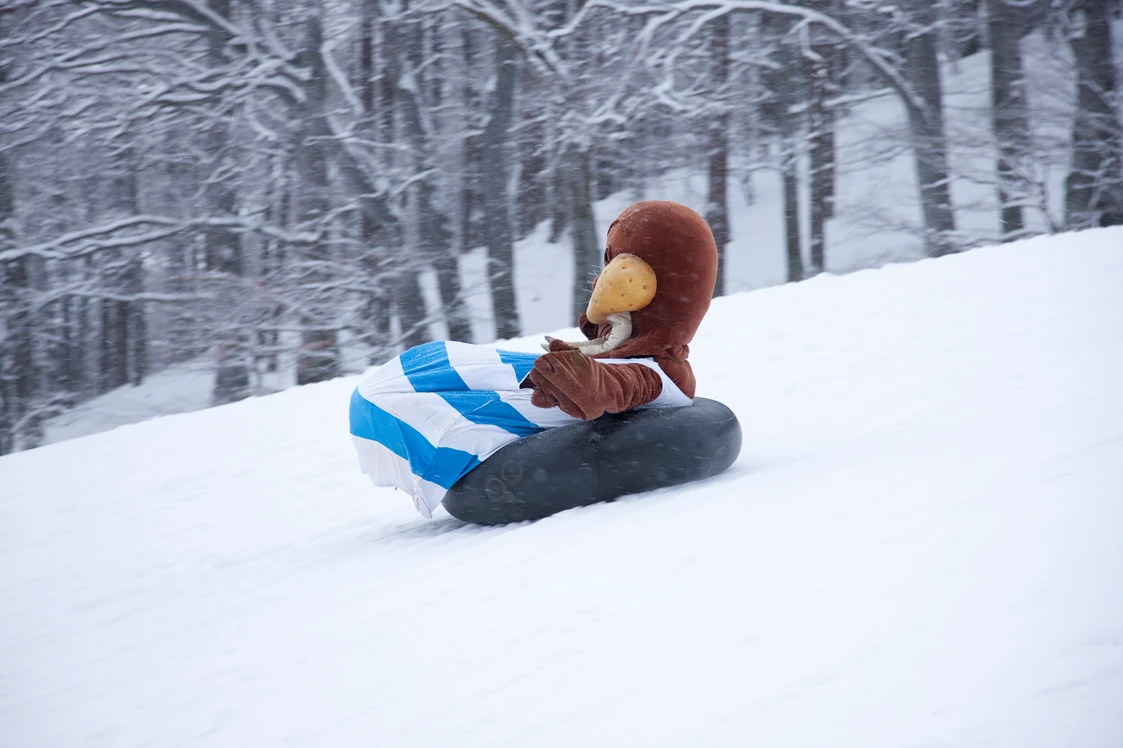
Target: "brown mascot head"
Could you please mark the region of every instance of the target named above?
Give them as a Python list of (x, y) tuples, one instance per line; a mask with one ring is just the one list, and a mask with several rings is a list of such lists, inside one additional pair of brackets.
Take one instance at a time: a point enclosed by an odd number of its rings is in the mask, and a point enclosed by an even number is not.
[(684, 205), (668, 201), (643, 201), (628, 207), (609, 227), (605, 256), (605, 269), (595, 282), (587, 312), (578, 320), (583, 333), (592, 340), (578, 347), (594, 358), (652, 357), (688, 396), (694, 396), (694, 379), (686, 360), (690, 343), (709, 307), (715, 285), (718, 259), (715, 241), (708, 225), (700, 215)]

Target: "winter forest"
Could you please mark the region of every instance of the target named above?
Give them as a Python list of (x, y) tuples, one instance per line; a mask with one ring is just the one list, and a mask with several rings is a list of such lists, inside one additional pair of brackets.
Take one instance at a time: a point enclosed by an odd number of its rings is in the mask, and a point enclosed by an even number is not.
[(1111, 0), (663, 0), (0, 0), (0, 455), (42, 443), (45, 423), (77, 405), (188, 360), (203, 367), (212, 404), (355, 372), (435, 336), (480, 343), (543, 331), (527, 325), (523, 258), (562, 258), (534, 278), (564, 302), (547, 324), (568, 326), (587, 300), (589, 278), (600, 268), (605, 226), (598, 202), (682, 198), (706, 216), (722, 253), (718, 294), (958, 251), (1035, 234), (1123, 223), (1123, 129), (1120, 122), (1120, 4)]

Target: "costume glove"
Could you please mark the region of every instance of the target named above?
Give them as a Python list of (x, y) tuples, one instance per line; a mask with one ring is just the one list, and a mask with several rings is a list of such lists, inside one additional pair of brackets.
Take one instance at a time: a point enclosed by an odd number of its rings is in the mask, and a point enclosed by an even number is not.
[(584, 420), (592, 420), (606, 413), (619, 413), (652, 402), (662, 393), (661, 376), (651, 368), (642, 364), (603, 364), (570, 347), (562, 341), (553, 340), (550, 344), (551, 351), (538, 358), (528, 378), (535, 389), (531, 399), (532, 404), (542, 408), (557, 407), (570, 416)]

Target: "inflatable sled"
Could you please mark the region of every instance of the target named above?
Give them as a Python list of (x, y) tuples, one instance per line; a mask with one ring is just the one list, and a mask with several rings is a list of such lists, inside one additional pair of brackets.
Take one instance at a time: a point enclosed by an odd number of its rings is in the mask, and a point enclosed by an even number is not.
[(624, 496), (696, 481), (719, 474), (731, 466), (741, 450), (741, 428), (733, 411), (717, 401), (697, 397), (691, 406), (634, 410), (546, 430), (511, 442), (457, 481), (444, 496), (443, 505), (454, 518), (477, 524), (492, 525), (537, 520), (568, 509), (613, 500)]
[(626, 209), (608, 229), (603, 270), (594, 281), (588, 305), (576, 322), (585, 340), (569, 342), (547, 338), (544, 353), (515, 352), (453, 341), (437, 341), (413, 347), (386, 363), (361, 381), (350, 399), (350, 430), (362, 470), (377, 486), (393, 486), (409, 494), (419, 512), (427, 518), (442, 504), (451, 515), (468, 523), (497, 524), (534, 520), (568, 509), (710, 477), (728, 468), (738, 456), (742, 436), (735, 414), (719, 402), (694, 398), (696, 383), (688, 358), (690, 343), (708, 308), (714, 291), (718, 260), (713, 234), (701, 216), (683, 204), (645, 200)]

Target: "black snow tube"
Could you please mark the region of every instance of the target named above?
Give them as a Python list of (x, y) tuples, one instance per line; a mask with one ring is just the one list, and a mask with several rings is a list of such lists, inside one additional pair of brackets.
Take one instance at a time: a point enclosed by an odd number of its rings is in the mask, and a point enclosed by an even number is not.
[(697, 397), (692, 405), (678, 408), (635, 410), (544, 431), (506, 445), (456, 483), (445, 496), (442, 504), (453, 517), (469, 523), (492, 525), (537, 520), (568, 509), (613, 500), (623, 496), (699, 480), (721, 473), (734, 463), (741, 448), (741, 429), (735, 414), (721, 402)]

